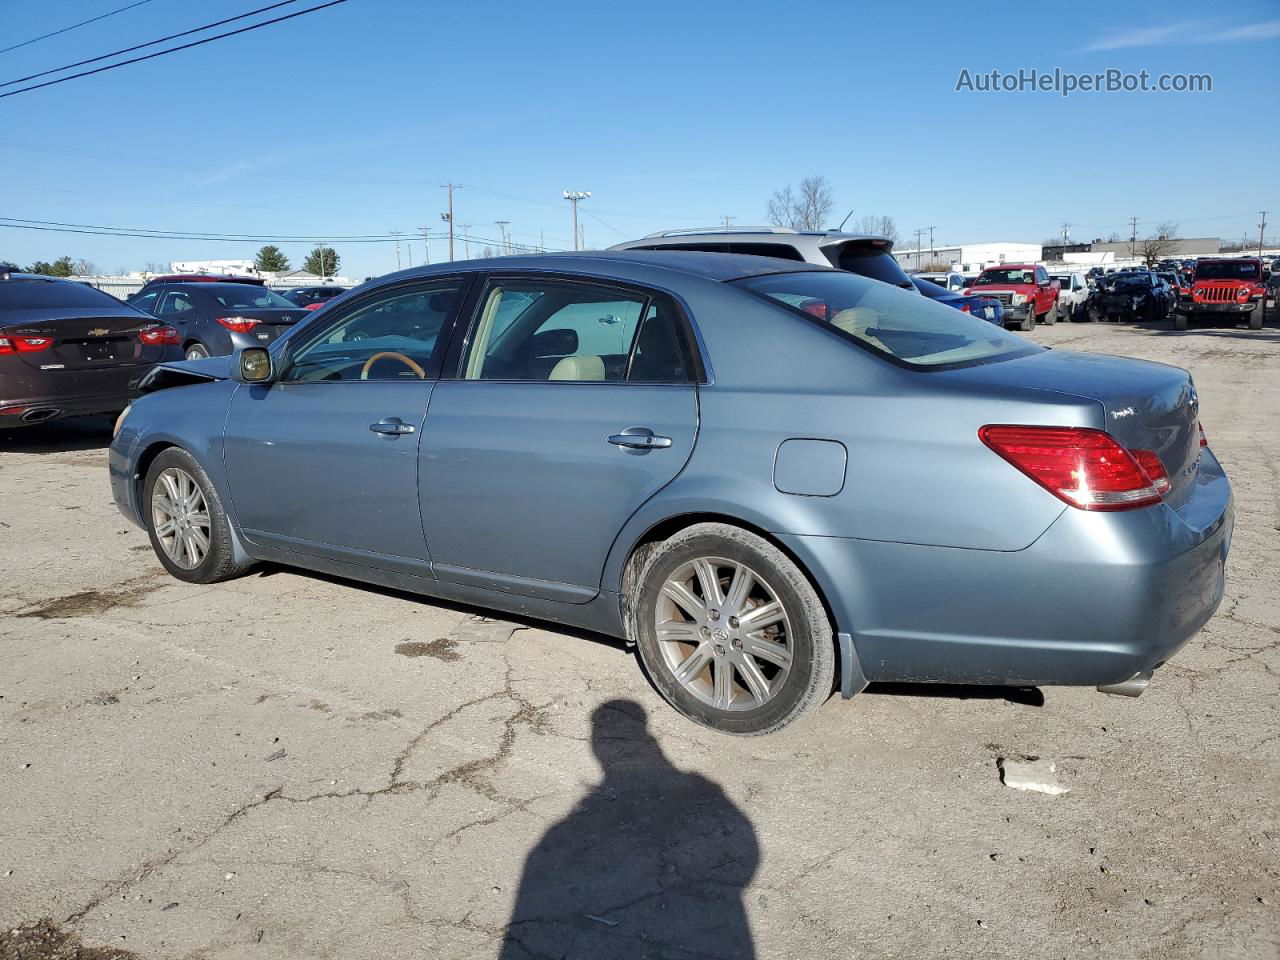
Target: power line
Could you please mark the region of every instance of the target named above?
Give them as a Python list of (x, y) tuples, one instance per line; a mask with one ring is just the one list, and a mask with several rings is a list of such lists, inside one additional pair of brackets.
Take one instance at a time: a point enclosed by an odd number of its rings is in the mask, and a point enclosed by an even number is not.
[[(267, 236), (260, 234), (237, 234), (208, 231), (191, 231), (187, 230), (175, 231), (156, 228), (123, 227), (5, 217), (0, 217), (0, 221), (7, 221), (11, 223), (80, 228), (93, 230), (114, 231), (163, 235), (206, 236), (222, 239), (270, 239), (286, 241), (297, 239), (297, 235)], [(378, 234), (340, 235), (325, 234), (325, 239), (330, 240), (393, 239), (397, 230)]]
[(152, 0), (137, 0), (125, 6), (94, 17), (8, 47), (0, 48), (0, 53), (5, 53), (67, 32), (142, 5)]
[[(0, 94), (1, 99), (65, 82), (156, 58), (188, 49), (285, 21), (343, 3), (348, 0), (329, 0), (324, 3), (275, 18), (195, 41), (134, 58), (17, 89)], [(284, 2), (294, 2), (294, 0), (284, 0)]]

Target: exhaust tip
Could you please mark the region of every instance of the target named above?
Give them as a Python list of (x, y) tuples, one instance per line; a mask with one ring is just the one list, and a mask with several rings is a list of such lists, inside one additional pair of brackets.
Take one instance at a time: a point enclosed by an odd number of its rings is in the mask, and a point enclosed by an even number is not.
[(1152, 677), (1152, 671), (1142, 671), (1123, 681), (1117, 683), (1097, 686), (1099, 692), (1112, 695), (1135, 698), (1141, 696), (1146, 689)]

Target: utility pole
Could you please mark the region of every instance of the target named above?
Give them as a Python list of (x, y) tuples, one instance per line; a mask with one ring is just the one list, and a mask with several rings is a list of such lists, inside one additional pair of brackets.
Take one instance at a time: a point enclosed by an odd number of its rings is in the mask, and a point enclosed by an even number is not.
[(726, 231), (731, 229), (732, 221), (737, 217), (733, 215), (723, 215), (722, 220)]
[(573, 225), (574, 247), (575, 251), (581, 249), (580, 238), (578, 223), (578, 203), (582, 200), (589, 198), (591, 195), (591, 191), (571, 191), (565, 190), (563, 193), (563, 198), (571, 202), (573, 209)]
[(916, 246), (915, 252), (916, 256), (916, 269), (919, 270), (921, 266), (921, 255), (922, 237), (925, 230), (918, 228), (914, 231)]
[(395, 236), (395, 250), (397, 265), (397, 271), (401, 270), (400, 241), (400, 236), (403, 231), (393, 230), (389, 232)]
[(473, 225), (471, 224), (463, 223), (458, 225), (463, 230), (464, 250), (465, 259), (470, 259), (469, 244), (469, 230)]
[(441, 219), (448, 223), (449, 227), (449, 261), (454, 262), (454, 219), (453, 196), (454, 190), (462, 186), (451, 182), (440, 186), (448, 191), (448, 212), (441, 214)]
[(1266, 216), (1268, 211), (1264, 210), (1260, 212), (1258, 257), (1261, 259), (1263, 255), (1264, 237), (1266, 222)]
[(1136, 230), (1138, 219), (1137, 216), (1130, 218), (1131, 229), (1130, 248), (1130, 256), (1131, 260), (1135, 256)]
[(500, 227), (502, 242), (502, 247), (504, 254), (510, 254), (511, 252), (506, 229), (510, 222), (504, 220), (493, 222)]
[(419, 229), (421, 231), (424, 245), (424, 264), (430, 264), (429, 241), (428, 237), (429, 229), (427, 226), (420, 226)]
[(1061, 225), (1061, 229), (1064, 247), (1069, 244), (1069, 232), (1072, 225), (1070, 222), (1063, 222)]
[(936, 227), (931, 225), (927, 228), (929, 232), (929, 236), (930, 264), (932, 264), (934, 257), (934, 252), (933, 233)]

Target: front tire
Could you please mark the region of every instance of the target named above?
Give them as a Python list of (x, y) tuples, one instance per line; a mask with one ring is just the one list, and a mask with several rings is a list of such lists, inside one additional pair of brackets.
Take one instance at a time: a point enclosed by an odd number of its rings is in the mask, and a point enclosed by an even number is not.
[(1026, 315), (1019, 321), (1018, 329), (1023, 332), (1029, 332), (1034, 328), (1035, 320), (1035, 316), (1032, 308), (1028, 307)]
[(1185, 312), (1179, 312), (1175, 314), (1175, 330), (1184, 331), (1188, 329), (1189, 321), (1189, 315)]
[(185, 582), (206, 584), (230, 579), (244, 572), (248, 565), (235, 561), (230, 524), (216, 491), (200, 464), (185, 450), (172, 446), (158, 455), (149, 467), (144, 484), (143, 511), (152, 546), (161, 563), (172, 576)]
[(831, 625), (816, 590), (796, 564), (777, 547), (749, 531), (719, 522), (695, 524), (652, 549), (645, 558), (629, 599), (628, 630), (648, 676), (665, 699), (686, 718), (723, 733), (750, 737), (778, 731), (827, 698), (833, 691), (836, 655)]

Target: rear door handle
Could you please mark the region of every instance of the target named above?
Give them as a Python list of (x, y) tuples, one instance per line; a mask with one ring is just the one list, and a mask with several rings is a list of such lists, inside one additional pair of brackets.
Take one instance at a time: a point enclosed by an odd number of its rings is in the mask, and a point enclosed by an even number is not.
[(629, 449), (644, 450), (672, 447), (673, 440), (669, 437), (655, 435), (649, 428), (633, 427), (625, 430), (618, 434), (610, 435), (606, 440), (611, 444)]
[(415, 433), (416, 428), (411, 424), (405, 423), (397, 417), (386, 417), (368, 426), (371, 431), (392, 438), (402, 435)]

